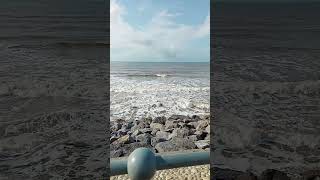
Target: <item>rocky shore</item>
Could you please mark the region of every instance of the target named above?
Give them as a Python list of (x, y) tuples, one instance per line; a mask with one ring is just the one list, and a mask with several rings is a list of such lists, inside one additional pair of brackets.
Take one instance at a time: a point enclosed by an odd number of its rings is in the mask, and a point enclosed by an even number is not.
[(208, 150), (210, 146), (210, 116), (199, 116), (195, 115), (191, 116), (175, 115), (168, 117), (145, 118), (138, 121), (127, 121), (120, 119), (110, 122), (111, 132), (110, 143), (110, 158), (121, 157), (128, 156), (134, 149), (141, 147), (146, 147), (151, 149), (156, 153), (161, 153), (165, 152), (189, 150), (191, 149)]

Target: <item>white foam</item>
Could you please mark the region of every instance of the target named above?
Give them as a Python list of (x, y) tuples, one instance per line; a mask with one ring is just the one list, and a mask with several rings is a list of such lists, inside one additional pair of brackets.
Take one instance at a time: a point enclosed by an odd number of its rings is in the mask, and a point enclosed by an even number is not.
[(122, 118), (127, 120), (132, 119), (140, 119), (144, 117), (169, 116), (174, 114), (187, 115), (198, 115), (209, 114), (209, 80), (191, 78), (187, 79), (173, 77), (169, 78), (156, 78), (149, 80), (129, 79), (125, 77), (121, 77), (111, 76), (110, 86), (111, 100), (111, 113), (110, 111), (111, 120)]

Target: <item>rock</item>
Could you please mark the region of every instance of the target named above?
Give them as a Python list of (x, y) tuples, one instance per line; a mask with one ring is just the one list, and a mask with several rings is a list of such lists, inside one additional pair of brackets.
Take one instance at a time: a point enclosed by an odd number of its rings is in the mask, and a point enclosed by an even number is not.
[(122, 129), (118, 130), (118, 134), (121, 136), (127, 135), (129, 130), (130, 129), (120, 128)]
[(188, 124), (187, 122), (187, 127), (192, 128), (194, 128), (195, 129), (198, 125), (200, 123), (196, 122), (189, 122)]
[(110, 137), (110, 143), (112, 143), (118, 139), (119, 137), (114, 135)]
[(152, 131), (152, 129), (150, 128), (144, 128), (140, 130), (142, 133), (151, 133)]
[(188, 119), (188, 117), (183, 115), (182, 115), (173, 115), (167, 119), (169, 120), (167, 121), (180, 120)]
[(156, 134), (156, 137), (163, 139), (164, 139), (168, 140), (169, 138), (170, 133), (162, 131), (158, 131)]
[(272, 169), (267, 169), (269, 170), (265, 170), (264, 173), (263, 171), (259, 179), (260, 180), (290, 180), (290, 178), (286, 175), (287, 174), (280, 171)]
[(196, 135), (193, 135), (186, 137), (193, 142), (198, 140), (197, 136)]
[(150, 128), (154, 129), (163, 130), (164, 129), (164, 125), (159, 123), (151, 123), (150, 126)]
[(113, 142), (112, 144), (126, 144), (134, 142), (134, 140), (130, 135), (127, 135), (123, 136)]
[(164, 152), (179, 151), (183, 150), (194, 149), (196, 147), (194, 143), (189, 141), (188, 139), (180, 138), (174, 138), (169, 141), (161, 142), (160, 142), (155, 146), (156, 150), (160, 153)]
[(166, 117), (162, 116), (160, 117), (158, 117), (154, 118), (152, 122), (155, 123), (159, 123), (164, 125), (166, 122)]
[(166, 139), (164, 139), (156, 137), (152, 137), (151, 140), (151, 144), (154, 148), (157, 143), (166, 141)]
[(145, 118), (143, 121), (143, 122), (147, 123), (145, 124), (150, 124), (152, 122), (152, 118), (150, 117)]
[(122, 147), (123, 151), (123, 156), (129, 156), (131, 152), (132, 153), (135, 149), (142, 147), (148, 148), (155, 153), (156, 152), (154, 148), (149, 144), (148, 144), (141, 142), (133, 142), (135, 143), (127, 144), (126, 144)]
[(199, 121), (201, 120), (200, 116), (196, 115), (194, 115), (190, 118), (192, 118), (192, 120)]
[(120, 149), (116, 150), (110, 151), (110, 158), (114, 158), (121, 157), (125, 154), (124, 153), (122, 149)]
[(148, 123), (144, 122), (139, 122), (139, 123), (135, 125), (132, 127), (131, 126), (131, 131), (134, 132), (136, 130), (138, 130), (146, 128), (150, 128), (150, 125)]
[(209, 125), (208, 121), (202, 120), (203, 121), (199, 121), (198, 126), (196, 128), (197, 131), (202, 130), (203, 132), (208, 125)]
[(187, 124), (184, 122), (178, 122), (178, 127), (180, 128), (187, 127)]
[(172, 133), (172, 134), (169, 135), (169, 139), (174, 138), (172, 137), (177, 137), (182, 138), (186, 137), (190, 135), (189, 129), (187, 128), (184, 128), (180, 129), (174, 129)]
[(134, 137), (142, 133), (140, 130), (135, 130), (132, 134), (133, 138)]
[(117, 130), (121, 129), (122, 126), (123, 125), (118, 122), (114, 122), (110, 129), (111, 129), (112, 132), (119, 131)]
[(151, 133), (151, 135), (156, 136), (156, 133), (161, 130), (157, 129), (153, 129)]
[(204, 140), (204, 139), (207, 135), (207, 133), (203, 131), (197, 131), (193, 134), (196, 135), (198, 140)]
[(165, 125), (165, 129), (171, 129), (179, 127), (178, 126), (178, 124), (176, 122), (172, 121), (166, 121)]
[(151, 140), (152, 136), (149, 134), (141, 134), (137, 136), (136, 136), (135, 140), (139, 142), (141, 142), (147, 144), (151, 144)]
[(200, 149), (203, 149), (211, 147), (210, 146), (210, 141), (208, 140), (200, 140), (195, 142), (194, 142), (196, 146)]
[(209, 134), (210, 134), (210, 124), (206, 127), (205, 132)]

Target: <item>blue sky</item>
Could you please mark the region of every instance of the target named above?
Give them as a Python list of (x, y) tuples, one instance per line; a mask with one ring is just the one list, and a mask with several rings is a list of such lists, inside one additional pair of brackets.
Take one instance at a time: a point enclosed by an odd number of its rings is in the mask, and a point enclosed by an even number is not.
[(203, 0), (199, 1), (193, 0), (111, 0), (110, 9), (111, 23), (110, 21), (111, 33), (111, 61), (146, 61), (150, 62), (169, 61), (176, 62), (183, 61), (208, 62), (210, 57), (210, 0)]

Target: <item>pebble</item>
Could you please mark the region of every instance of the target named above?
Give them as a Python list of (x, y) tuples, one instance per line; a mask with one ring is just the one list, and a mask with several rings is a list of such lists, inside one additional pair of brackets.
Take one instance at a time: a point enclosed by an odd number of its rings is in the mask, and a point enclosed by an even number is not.
[[(152, 180), (209, 180), (210, 178), (210, 165), (203, 165), (199, 166), (191, 166), (187, 167), (170, 169), (166, 170), (161, 170), (157, 171), (155, 175)], [(109, 179), (112, 180), (127, 180), (129, 179), (128, 175), (120, 175), (118, 176), (113, 176)]]

